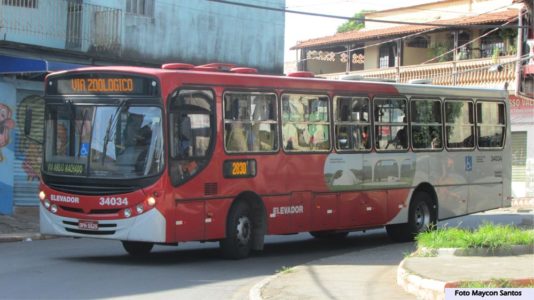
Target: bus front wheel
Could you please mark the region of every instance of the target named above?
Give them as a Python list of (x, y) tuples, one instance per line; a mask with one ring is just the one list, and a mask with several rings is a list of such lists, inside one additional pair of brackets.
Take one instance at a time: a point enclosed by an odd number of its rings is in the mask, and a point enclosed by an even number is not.
[(251, 216), (252, 216), (249, 205), (244, 202), (239, 202), (234, 206), (232, 207), (228, 215), (226, 238), (220, 241), (220, 245), (223, 257), (230, 259), (239, 259), (247, 257), (251, 251), (252, 245), (253, 229), (254, 231), (253, 222)]
[(415, 194), (409, 209), (408, 223), (387, 225), (386, 230), (389, 237), (393, 240), (399, 242), (403, 242), (412, 241), (417, 234), (434, 228), (437, 220), (436, 214), (431, 205), (431, 196), (426, 192), (420, 191)]
[(125, 250), (131, 255), (137, 257), (145, 256), (149, 254), (151, 251), (154, 245), (153, 243), (146, 242), (126, 241), (122, 241), (122, 244)]

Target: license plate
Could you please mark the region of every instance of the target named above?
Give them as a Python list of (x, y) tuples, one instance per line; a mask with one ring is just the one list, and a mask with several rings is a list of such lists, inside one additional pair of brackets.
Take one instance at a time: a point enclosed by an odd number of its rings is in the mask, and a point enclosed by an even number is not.
[(78, 225), (79, 229), (88, 230), (92, 230), (94, 231), (98, 230), (98, 223), (97, 221), (85, 220), (80, 220)]

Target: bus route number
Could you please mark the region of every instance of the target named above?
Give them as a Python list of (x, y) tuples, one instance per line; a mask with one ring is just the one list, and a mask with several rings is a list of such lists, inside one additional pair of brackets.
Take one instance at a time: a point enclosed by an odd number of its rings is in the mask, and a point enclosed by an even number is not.
[(242, 162), (238, 161), (236, 162), (232, 162), (232, 175), (234, 176), (238, 176), (247, 175), (248, 171), (246, 170), (248, 169), (246, 161)]
[(225, 178), (231, 178), (254, 177), (256, 174), (256, 161), (249, 159), (247, 160), (229, 160), (224, 162), (223, 171)]

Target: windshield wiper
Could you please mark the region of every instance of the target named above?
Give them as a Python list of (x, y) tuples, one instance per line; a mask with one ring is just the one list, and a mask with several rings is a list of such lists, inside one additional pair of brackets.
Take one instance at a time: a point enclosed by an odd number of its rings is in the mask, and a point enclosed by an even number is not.
[(106, 133), (104, 138), (103, 151), (102, 163), (104, 163), (105, 158), (107, 154), (107, 147), (111, 134), (110, 134), (112, 127), (114, 131), (115, 134), (115, 129), (118, 118), (118, 116), (120, 112), (127, 102), (126, 100), (120, 100), (120, 103), (113, 115), (113, 116), (110, 117), (107, 129), (106, 128)]

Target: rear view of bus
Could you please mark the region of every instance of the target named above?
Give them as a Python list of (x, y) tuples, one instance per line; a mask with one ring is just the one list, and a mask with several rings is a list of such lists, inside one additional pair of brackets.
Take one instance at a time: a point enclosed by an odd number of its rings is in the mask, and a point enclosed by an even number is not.
[(84, 237), (88, 236), (122, 240), (128, 252), (144, 252), (153, 246), (149, 243), (126, 242), (135, 241), (166, 242), (165, 219), (157, 207), (161, 190), (159, 180), (164, 169), (163, 140), (163, 105), (160, 93), (160, 86), (157, 79), (143, 76), (96, 72), (74, 72), (49, 76), (46, 81), (45, 136), (41, 189), (39, 196), (41, 203), (40, 221), (42, 234)]

